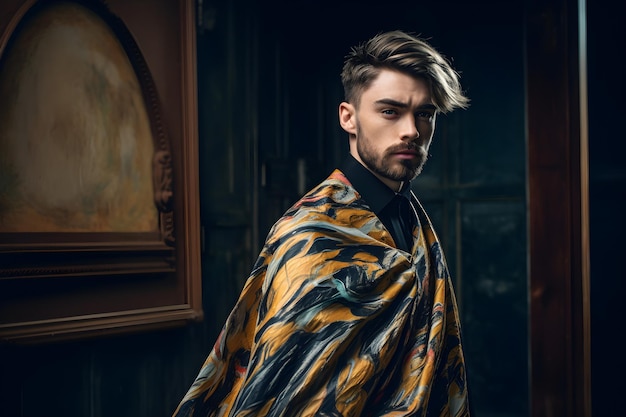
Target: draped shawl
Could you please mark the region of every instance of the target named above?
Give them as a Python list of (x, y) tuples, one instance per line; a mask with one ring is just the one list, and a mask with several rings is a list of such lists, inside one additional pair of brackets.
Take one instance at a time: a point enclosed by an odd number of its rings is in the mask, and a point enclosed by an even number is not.
[(294, 205), (273, 225), (250, 275), (213, 348), (192, 385), (174, 412), (174, 417), (237, 416), (469, 416), (464, 362), (457, 305), (439, 241), (423, 208), (418, 204), (418, 224), (413, 231), (414, 242), (411, 254), (397, 249), (389, 232), (341, 172), (336, 171)]

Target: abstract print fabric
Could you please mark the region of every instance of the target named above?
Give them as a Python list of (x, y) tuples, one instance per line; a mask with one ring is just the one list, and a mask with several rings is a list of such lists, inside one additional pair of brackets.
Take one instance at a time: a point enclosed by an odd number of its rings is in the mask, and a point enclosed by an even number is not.
[(174, 413), (174, 417), (261, 416), (469, 416), (465, 370), (457, 306), (440, 244), (423, 209), (418, 205), (419, 224), (413, 229), (414, 245), (411, 253), (397, 249), (390, 234), (341, 172), (337, 170), (289, 209), (273, 226), (241, 294), (211, 352), (192, 385)]

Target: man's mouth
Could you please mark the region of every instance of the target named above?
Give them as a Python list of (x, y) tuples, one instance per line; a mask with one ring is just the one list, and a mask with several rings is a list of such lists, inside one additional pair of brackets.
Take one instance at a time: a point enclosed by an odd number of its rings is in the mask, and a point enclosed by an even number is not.
[(393, 152), (392, 153), (397, 156), (404, 157), (418, 157), (419, 153), (417, 149), (404, 149), (402, 150), (397, 150)]

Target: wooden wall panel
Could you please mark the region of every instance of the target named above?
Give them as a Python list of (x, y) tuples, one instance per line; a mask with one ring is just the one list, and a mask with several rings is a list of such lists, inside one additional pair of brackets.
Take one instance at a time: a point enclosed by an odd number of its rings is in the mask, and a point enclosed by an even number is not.
[(581, 45), (579, 39), (579, 4), (571, 1), (552, 0), (539, 2), (532, 1), (528, 4), (526, 46), (529, 193), (531, 356), (531, 416), (590, 416), (589, 321), (587, 214), (586, 132), (582, 129), (586, 116), (580, 106), (581, 95)]

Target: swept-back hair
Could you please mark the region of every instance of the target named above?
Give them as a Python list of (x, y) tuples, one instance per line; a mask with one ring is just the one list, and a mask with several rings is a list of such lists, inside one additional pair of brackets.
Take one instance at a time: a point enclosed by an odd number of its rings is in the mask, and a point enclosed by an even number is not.
[(466, 108), (470, 100), (464, 95), (459, 80), (459, 75), (452, 67), (449, 61), (424, 40), (402, 31), (392, 31), (379, 34), (367, 41), (355, 46), (345, 58), (341, 76), (346, 101), (358, 107), (361, 95), (376, 78), (382, 69), (389, 69), (396, 70), (417, 78), (425, 80), (430, 89), (433, 103), (439, 112), (446, 113), (456, 108)]

